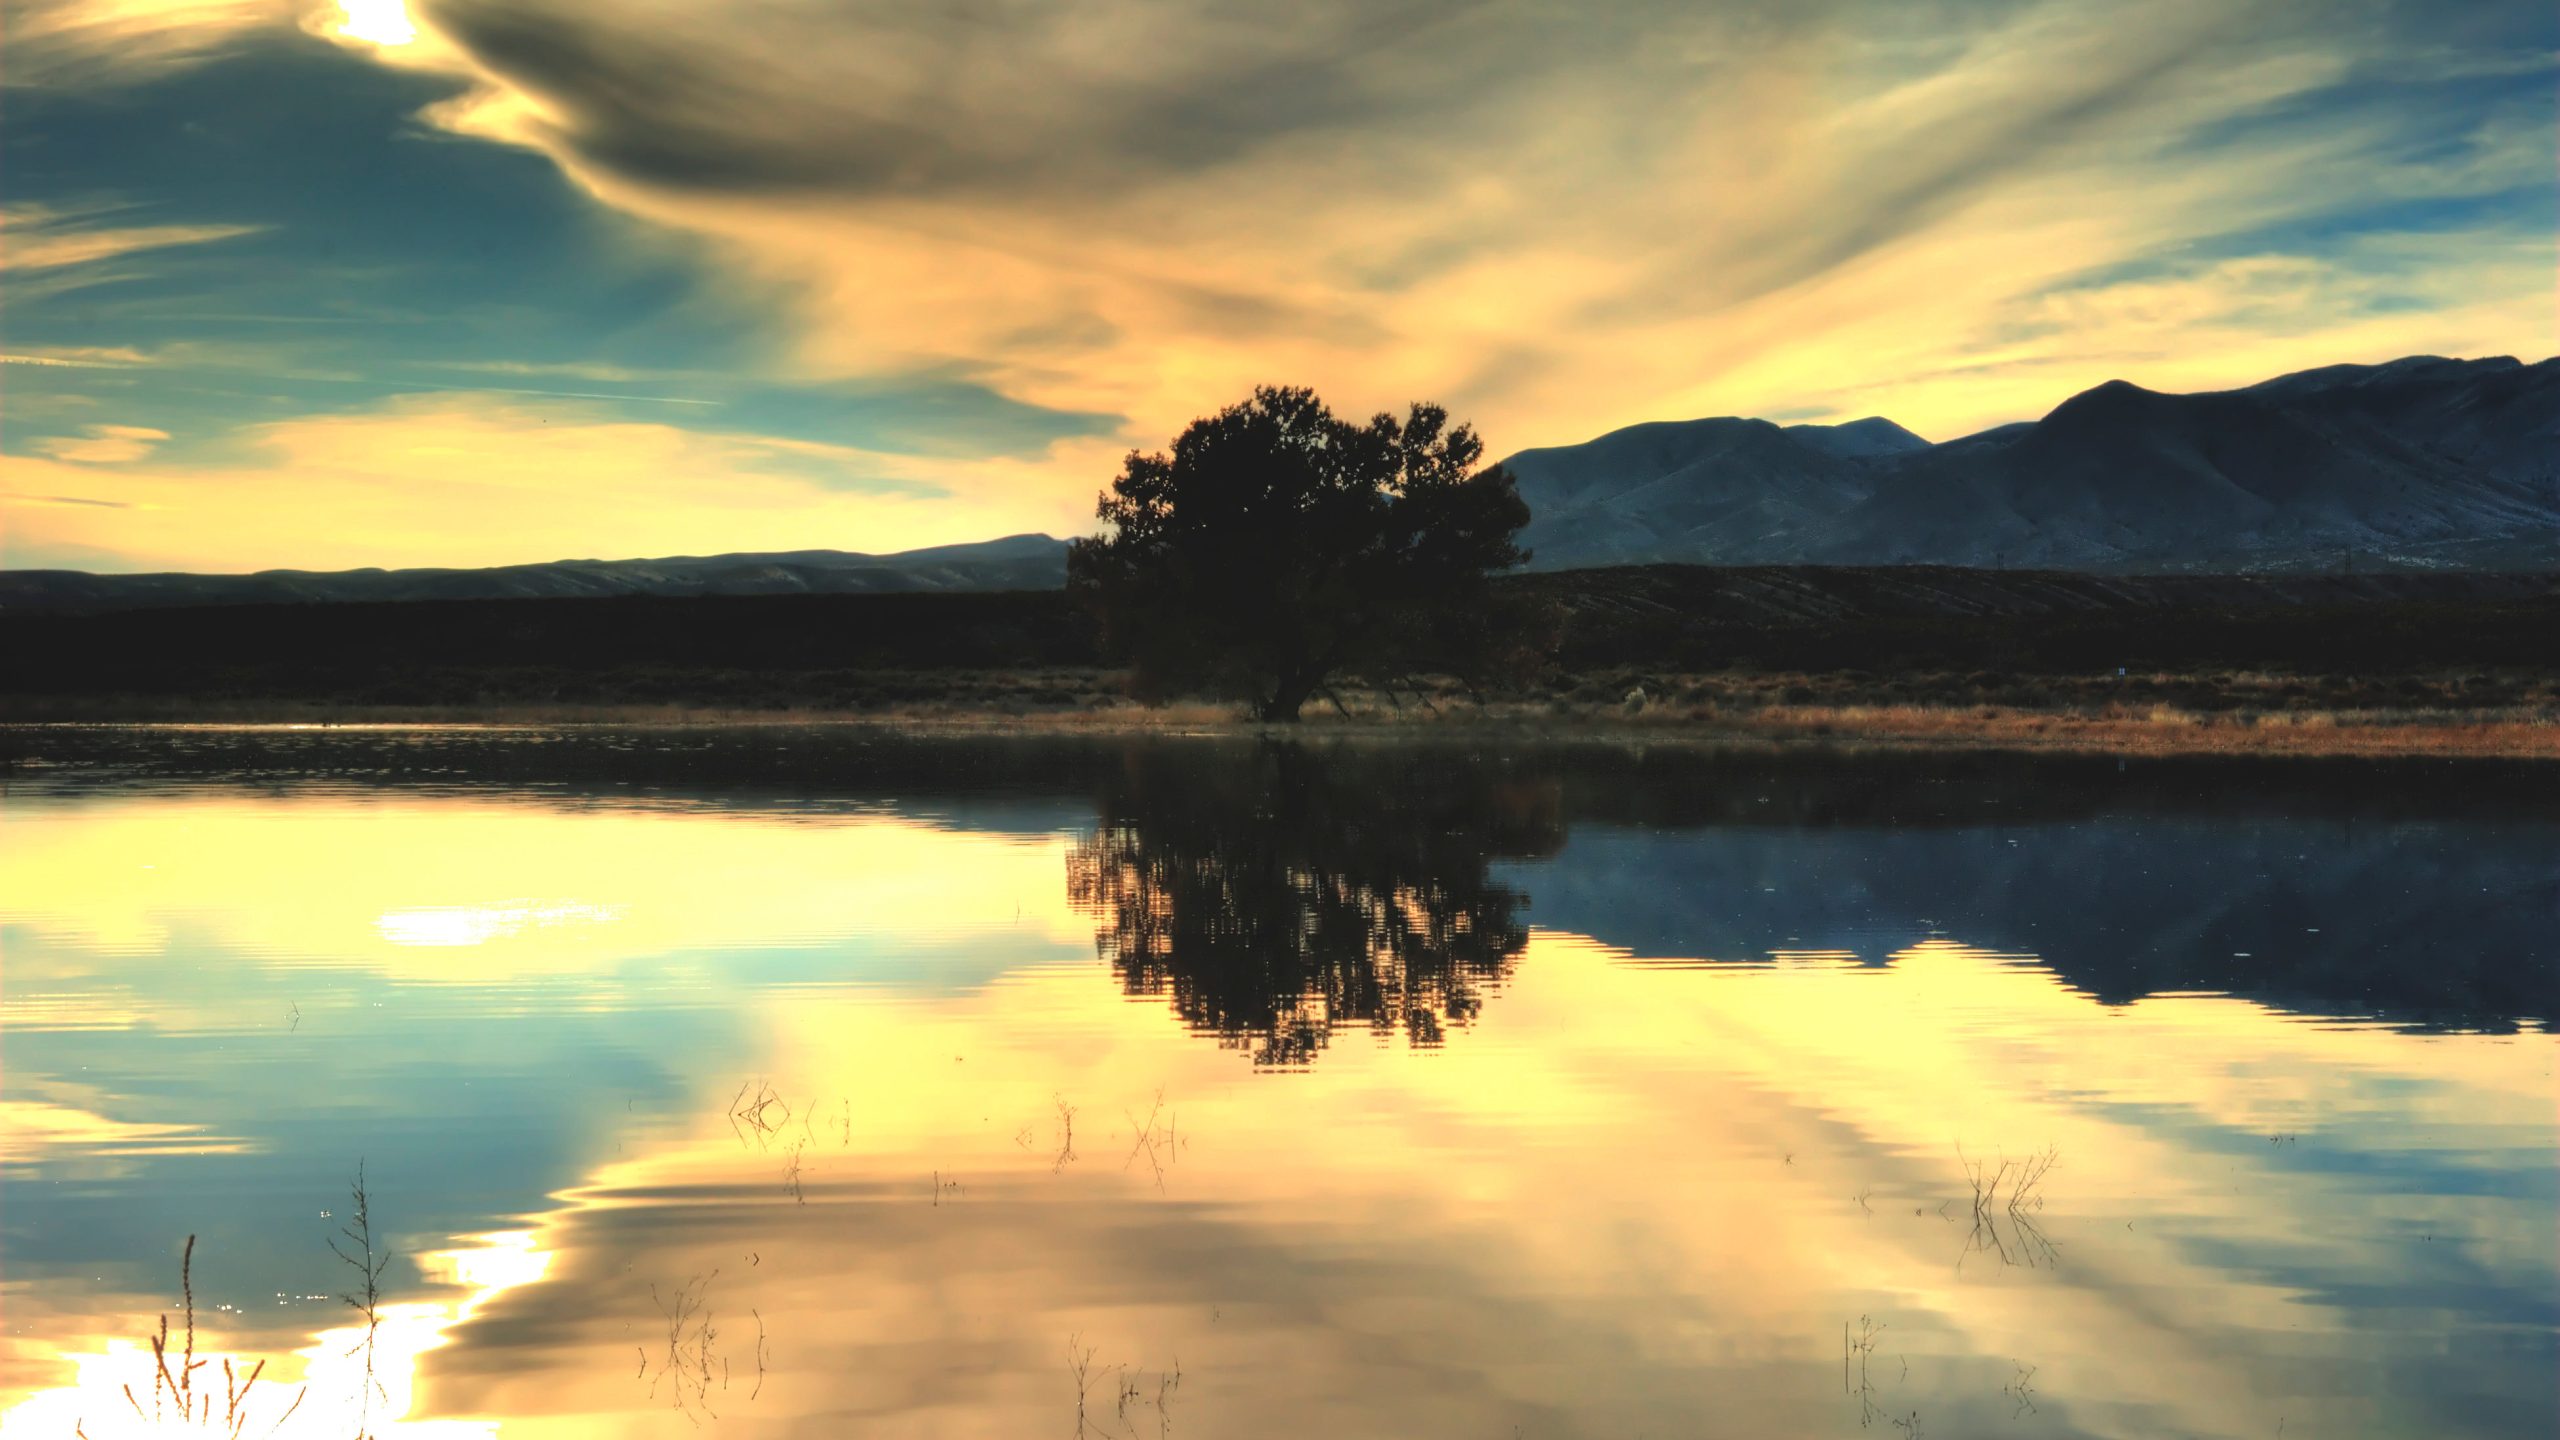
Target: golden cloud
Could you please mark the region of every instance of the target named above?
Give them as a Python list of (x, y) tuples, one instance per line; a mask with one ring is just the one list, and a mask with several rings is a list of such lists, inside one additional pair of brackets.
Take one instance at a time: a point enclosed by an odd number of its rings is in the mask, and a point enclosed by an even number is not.
[(10, 12), (9, 59), (12, 83), (53, 85), (110, 83), (147, 77), (206, 57), (237, 38), (261, 27), (290, 22), (301, 7), (293, 0), (21, 0)]
[(83, 433), (76, 437), (48, 437), (34, 442), (39, 451), (58, 460), (82, 464), (125, 464), (146, 458), (160, 443), (170, 438), (169, 433), (152, 427), (112, 424), (92, 424), (83, 427)]
[[(951, 491), (949, 499), (857, 500), (760, 472), (768, 443), (590, 422), (446, 407), (276, 430), (292, 470), (253, 484), (353, 523), (362, 553), (466, 564), (497, 552), (440, 516), (496, 486), (530, 508), (504, 522), (529, 548), (632, 555), (707, 531), (747, 546), (833, 540), (870, 547), (1080, 525), (1125, 445), (1151, 445), (1257, 382), (1311, 383), (1350, 410), (1443, 399), (1504, 449), (1567, 442), (1639, 420), (1731, 413), (1807, 417), (1882, 413), (1940, 439), (2026, 416), (2111, 377), (2176, 391), (2245, 383), (2299, 367), (2412, 353), (2537, 353), (2548, 346), (2549, 226), (2497, 222), (2313, 232), (2341, 217), (2523, 193), (2551, 183), (2547, 122), (2491, 106), (2464, 117), (2457, 146), (2431, 93), (2549, 63), (2488, 41), (2416, 43), (2384, 15), (2227, 0), (2164, 0), (2139, 16), (2090, 0), (1960, 8), (1644, 0), (1571, 14), (1527, 0), (1319, 0), (1273, 16), (1208, 0), (1115, 0), (1013, 7), (1000, 28), (943, 7), (772, 0), (718, 7), (663, 0), (427, 0), (332, 6), (66, 0), (40, 8), (39, 37), (143, 36), (137, 66), (209, 53), (247, 24), (297, 24), (384, 64), (458, 76), (469, 88), (425, 117), (450, 132), (542, 152), (591, 196), (648, 224), (707, 239), (739, 294), (799, 296), (781, 380), (962, 375), (1029, 404), (1124, 417), (1114, 441), (1064, 443), (1030, 462), (945, 465), (846, 452), (847, 464)], [(217, 238), (220, 226), (71, 231), (18, 246), (19, 267)], [(554, 484), (495, 451), (507, 438), (561, 466)], [(628, 486), (666, 512), (596, 504), (592, 482)], [(315, 550), (262, 549), (279, 562), (354, 554), (314, 525)], [(487, 477), (408, 465), (427, 452), (471, 455)], [(2350, 84), (2381, 69), (2424, 85)]]
[(50, 368), (123, 369), (150, 363), (150, 357), (133, 347), (115, 346), (82, 346), (78, 347), (41, 347), (10, 353), (0, 353), (0, 364), (24, 365)]
[[(435, 38), (416, 59), (475, 76), (476, 90), (432, 113), (448, 129), (541, 150), (608, 204), (721, 242), (740, 273), (808, 296), (799, 362), (826, 377), (963, 366), (1015, 399), (1129, 417), (1128, 437), (1148, 444), (1260, 380), (1311, 382), (1357, 408), (1429, 394), (1455, 402), (1503, 445), (1560, 442), (1645, 418), (1831, 407), (1881, 411), (1939, 436), (2039, 413), (2073, 391), (2125, 373), (2160, 388), (2205, 388), (2340, 359), (2537, 348), (2552, 245), (2462, 232), (2411, 237), (2407, 256), (2302, 254), (2269, 240), (2262, 255), (2162, 270), (2176, 306), (2125, 305), (2129, 292), (2056, 300), (2088, 276), (2355, 204), (2479, 193), (2547, 179), (2547, 145), (2493, 132), (2462, 162), (2387, 160), (2398, 115), (2350, 115), (2208, 150), (2187, 141), (2332, 87), (2371, 59), (2376, 36), (2274, 7), (2180, 0), (2128, 27), (2113, 8), (2061, 3), (1934, 19), (1927, 35), (1870, 6), (1636, 5), (1566, 23), (1537, 5), (1315, 4), (1284, 25), (1191, 0), (1032, 8), (1000, 34), (930, 11), (773, 3), (713, 16), (688, 6), (437, 1), (411, 7)], [(2253, 265), (2299, 268), (2307, 279), (2274, 321)]]
[(1089, 520), (1092, 483), (1076, 492), (1057, 485), (1050, 468), (1107, 476), (1116, 457), (1111, 441), (1063, 441), (1041, 456), (976, 460), (903, 455), (780, 438), (698, 432), (670, 424), (614, 419), (589, 406), (460, 391), (396, 399), (373, 409), (264, 424), (246, 433), (261, 455), (252, 465), (137, 464), (106, 474), (67, 461), (97, 462), (142, 438), (68, 440), (49, 457), (0, 457), (0, 506), (17, 511), (8, 529), (13, 550), (111, 551), (136, 568), (253, 569), (310, 565), (317, 555), (341, 565), (418, 566), (535, 563), (571, 556), (618, 557), (828, 547), (877, 552), (980, 539), (1030, 528), (1077, 531)]

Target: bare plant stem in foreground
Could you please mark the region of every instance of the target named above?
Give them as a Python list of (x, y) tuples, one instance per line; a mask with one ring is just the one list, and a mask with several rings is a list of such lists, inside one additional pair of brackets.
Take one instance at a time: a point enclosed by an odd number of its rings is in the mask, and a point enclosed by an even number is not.
[(368, 1434), (370, 1406), (377, 1395), (387, 1401), (388, 1395), (377, 1378), (375, 1364), (379, 1322), (380, 1279), (392, 1258), (387, 1250), (377, 1254), (372, 1234), (364, 1161), (360, 1160), (351, 1188), (352, 1215), (339, 1234), (347, 1242), (343, 1248), (334, 1237), (328, 1243), (335, 1256), (357, 1273), (356, 1287), (339, 1298), (364, 1320), (364, 1335), (350, 1354), (363, 1354), (358, 1423), (359, 1440)]
[[(171, 1366), (169, 1318), (163, 1313), (156, 1333), (150, 1338), (155, 1367), (150, 1410), (146, 1412), (129, 1383), (122, 1391), (138, 1417), (158, 1429), (173, 1424), (206, 1429), (239, 1440), (250, 1418), (248, 1401), (267, 1363), (262, 1358), (241, 1375), (227, 1356), (222, 1362), (222, 1407), (218, 1421), (214, 1409), (215, 1394), (197, 1389), (196, 1374), (210, 1363), (196, 1359), (195, 1308), (192, 1289), (192, 1254), (198, 1237), (190, 1234), (182, 1251), (181, 1272), (183, 1343), (174, 1371)], [(294, 1398), (267, 1433), (271, 1435), (296, 1413), (308, 1387)], [(75, 1435), (85, 1435), (85, 1422), (75, 1422)]]
[(1053, 1174), (1062, 1171), (1065, 1165), (1078, 1158), (1074, 1148), (1074, 1119), (1077, 1109), (1064, 1101), (1063, 1097), (1054, 1097), (1059, 1125), (1059, 1148), (1052, 1167)]

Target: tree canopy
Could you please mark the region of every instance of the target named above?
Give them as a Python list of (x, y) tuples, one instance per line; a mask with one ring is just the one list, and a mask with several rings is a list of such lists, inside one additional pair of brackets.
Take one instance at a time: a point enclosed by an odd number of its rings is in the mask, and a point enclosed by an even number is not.
[(1403, 420), (1381, 412), (1362, 425), (1339, 419), (1307, 388), (1261, 387), (1248, 400), (1188, 425), (1167, 453), (1131, 453), (1096, 510), (1112, 533), (1076, 542), (1069, 556), (1069, 586), (1102, 617), (1107, 644), (1132, 662), (1143, 687), (1214, 684), (1245, 693), (1259, 719), (1288, 721), (1336, 675), (1435, 668), (1474, 678), (1515, 658), (1524, 631), (1491, 590), (1491, 577), (1528, 559), (1513, 540), (1530, 516), (1506, 470), (1478, 467), (1483, 441), (1436, 405), (1414, 403)]

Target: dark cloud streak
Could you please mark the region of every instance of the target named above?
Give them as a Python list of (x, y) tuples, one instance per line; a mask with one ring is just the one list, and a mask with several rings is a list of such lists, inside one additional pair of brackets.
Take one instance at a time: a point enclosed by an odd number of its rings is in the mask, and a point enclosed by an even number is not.
[[(1051, 3), (871, 5), (831, 12), (828, 25), (783, 7), (704, 18), (681, 29), (634, 27), (586, 7), (505, 0), (439, 0), (423, 8), (440, 30), (492, 72), (552, 106), (560, 117), (547, 136), (587, 162), (635, 181), (693, 190), (908, 195), (1114, 191), (1153, 176), (1207, 170), (1291, 137), (1360, 131), (1444, 107), (1452, 89), (1432, 48), (1436, 33), (1482, 7), (1468, 0), (1301, 7), (1290, 26), (1270, 25), (1270, 46), (1225, 44), (1214, 59), (1147, 73), (1082, 74), (1064, 28), (1080, 7)], [(1410, 46), (1412, 56), (1381, 73), (1380, 55)], [(847, 60), (842, 70), (807, 62), (830, 52)], [(803, 62), (778, 74), (777, 51)], [(806, 46), (790, 43), (796, 28), (811, 27)]]

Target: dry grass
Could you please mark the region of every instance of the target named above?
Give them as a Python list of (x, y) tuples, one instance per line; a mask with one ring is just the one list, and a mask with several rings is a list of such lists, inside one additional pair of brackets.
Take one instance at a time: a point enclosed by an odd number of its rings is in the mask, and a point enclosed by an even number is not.
[[(1474, 732), (1511, 739), (1565, 737), (1757, 747), (1816, 745), (1842, 748), (2039, 750), (2149, 755), (2187, 754), (2560, 757), (2560, 673), (2514, 672), (2371, 677), (2304, 675), (2256, 670), (2128, 676), (2014, 676), (1994, 673), (1728, 672), (1693, 674), (1619, 670), (1559, 677), (1530, 690), (1481, 697), (1448, 680), (1428, 679), (1387, 689), (1347, 687), (1310, 705), (1300, 733), (1386, 737)], [(876, 704), (833, 705), (821, 694), (741, 706), (706, 697), (659, 701), (511, 702), (433, 705), (111, 696), (0, 702), (0, 720), (56, 723), (410, 725), (868, 725), (902, 733), (1044, 735), (1250, 734), (1265, 730), (1234, 704), (1198, 699), (1151, 707), (1128, 700), (1108, 671), (1051, 671), (960, 675), (941, 687), (920, 683)]]
[[(252, 1417), (251, 1399), (267, 1365), (263, 1358), (241, 1373), (227, 1355), (221, 1361), (223, 1407), (217, 1415), (209, 1381), (200, 1382), (196, 1373), (210, 1363), (197, 1358), (197, 1316), (192, 1287), (192, 1257), (197, 1237), (189, 1234), (181, 1258), (183, 1349), (172, 1354), (169, 1316), (162, 1314), (156, 1333), (147, 1338), (155, 1361), (149, 1410), (128, 1382), (121, 1391), (136, 1417), (149, 1429), (160, 1432), (198, 1431), (240, 1440)], [(308, 1387), (297, 1391), (272, 1428), (279, 1429), (299, 1409)], [(74, 1436), (86, 1437), (85, 1423), (75, 1423)]]
[(2445, 712), (2418, 711), (2198, 713), (2165, 707), (2085, 713), (1907, 705), (1903, 706), (1774, 707), (1735, 722), (1748, 732), (1775, 738), (1829, 739), (1896, 748), (1985, 748), (2086, 751), (2131, 754), (2273, 754), (2399, 756), (2488, 756), (2560, 758), (2560, 720), (2549, 711)]

